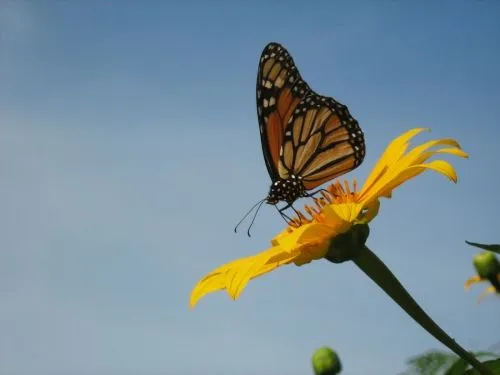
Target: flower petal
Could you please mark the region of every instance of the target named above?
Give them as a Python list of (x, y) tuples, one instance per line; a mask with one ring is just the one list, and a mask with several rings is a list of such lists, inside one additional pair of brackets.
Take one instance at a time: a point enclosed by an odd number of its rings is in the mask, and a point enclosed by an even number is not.
[(407, 168), (413, 165), (420, 164), (424, 163), (426, 161), (432, 156), (436, 154), (438, 150), (432, 150), (428, 151), (431, 147), (446, 145), (453, 146), (454, 148), (459, 150), (459, 143), (452, 139), (442, 139), (440, 140), (435, 140), (429, 141), (419, 146), (416, 146), (405, 155), (401, 157), (401, 159), (387, 173), (387, 179), (390, 180), (394, 178)]
[(496, 292), (496, 291), (495, 287), (491, 286), (490, 286), (478, 297), (477, 302), (480, 303), (481, 303), (484, 298), (491, 294), (495, 294)]
[[(365, 210), (359, 219), (361, 223), (365, 223), (367, 224), (371, 222), (377, 215), (379, 211), (380, 206), (380, 202), (378, 198), (365, 206)], [(390, 194), (385, 197), (390, 198)]]
[(291, 263), (301, 255), (300, 251), (295, 251), (285, 250), (281, 247), (275, 246), (261, 253), (248, 257), (235, 260), (217, 268), (204, 277), (197, 283), (192, 292), (189, 303), (192, 309), (198, 302), (202, 298), (208, 294), (222, 290), (227, 290), (230, 297), (234, 300), (239, 297), (250, 280), (263, 275), (283, 265)]
[(337, 226), (340, 228), (336, 231), (340, 234), (348, 230), (355, 221), (359, 216), (364, 207), (363, 203), (351, 202), (346, 203), (334, 204), (325, 207), (324, 210), (325, 220), (328, 224), (330, 218), (330, 222), (337, 221)]
[(416, 159), (413, 164), (416, 165), (425, 163), (428, 159), (437, 154), (448, 154), (453, 155), (464, 158), (468, 158), (468, 154), (462, 151), (462, 150), (451, 148), (443, 148), (445, 149), (436, 150), (425, 152)]
[(469, 154), (460, 149), (454, 148), (443, 148), (435, 151), (433, 152), (436, 154), (449, 154), (460, 157), (465, 158), (469, 158)]
[(295, 249), (300, 245), (308, 243), (312, 241), (316, 242), (335, 234), (331, 226), (314, 222), (312, 223), (305, 224), (292, 231), (294, 232), (288, 234), (282, 233), (273, 239), (272, 244), (281, 246), (285, 250), (291, 251)]
[[(456, 183), (457, 177), (454, 168), (447, 162), (439, 160), (424, 164), (429, 158), (436, 154), (450, 154), (462, 157), (468, 157), (468, 154), (462, 151), (458, 142), (452, 139), (441, 139), (429, 141), (412, 149), (406, 155), (402, 155), (400, 159), (392, 165), (386, 167), (386, 168), (376, 181), (373, 182), (368, 188), (364, 186), (359, 196), (359, 201), (369, 204), (372, 200), (382, 196), (390, 197), (394, 189), (406, 181), (420, 174), (426, 169), (432, 169), (446, 176)], [(428, 151), (430, 149), (437, 146), (447, 146), (451, 147)]]
[(407, 168), (389, 183), (385, 185), (383, 190), (375, 193), (381, 196), (390, 196), (393, 190), (400, 186), (400, 185), (424, 172), (425, 170), (430, 169), (435, 171), (445, 176), (453, 182), (456, 183), (457, 181), (457, 176), (456, 172), (451, 164), (445, 161), (441, 160), (436, 160), (431, 162), (423, 164), (415, 165)]
[[(433, 140), (426, 142), (423, 144), (415, 147), (406, 154), (401, 159), (398, 163), (399, 169), (404, 169), (405, 167), (416, 163), (420, 156), (427, 152), (431, 148), (433, 147), (446, 145), (447, 146), (453, 146), (452, 148), (456, 149), (460, 149), (458, 142), (452, 139), (441, 139), (437, 140)], [(437, 150), (433, 150), (429, 151), (429, 155), (434, 155)]]
[(443, 175), (449, 179), (456, 184), (458, 177), (454, 168), (449, 162), (442, 160), (435, 160), (428, 163), (413, 166), (407, 169), (408, 172), (414, 169), (421, 169), (419, 168), (429, 169), (433, 170)]
[(270, 258), (265, 265), (263, 265), (261, 269), (256, 272), (252, 278), (253, 279), (270, 272), (279, 267), (290, 263), (295, 261), (300, 255), (299, 251), (293, 252), (285, 251), (281, 251)]
[(267, 250), (250, 258), (239, 267), (233, 274), (233, 275), (226, 286), (228, 293), (233, 300), (237, 299), (248, 283), (262, 268), (268, 261), (276, 255), (283, 252), (281, 248), (277, 247), (272, 248)]
[(280, 239), (290, 235), (294, 230), (294, 229), (293, 229), (289, 227), (286, 228), (272, 239), (271, 242), (272, 246), (279, 246), (279, 243)]
[(193, 308), (201, 298), (208, 294), (221, 290), (225, 289), (226, 285), (225, 280), (226, 271), (230, 269), (231, 265), (235, 264), (237, 261), (226, 264), (213, 271), (204, 277), (196, 284), (191, 293), (189, 304), (190, 308)]
[(464, 290), (467, 291), (469, 290), (472, 285), (477, 283), (486, 281), (487, 280), (482, 278), (478, 275), (474, 275), (476, 276), (471, 277), (465, 282), (464, 286)]
[(430, 131), (430, 129), (422, 128), (415, 128), (404, 133), (393, 140), (386, 149), (368, 177), (361, 191), (371, 190), (372, 186), (380, 179), (385, 172), (388, 166), (393, 165), (396, 161), (400, 159), (407, 149), (409, 145), (409, 141), (418, 134), (424, 131)]

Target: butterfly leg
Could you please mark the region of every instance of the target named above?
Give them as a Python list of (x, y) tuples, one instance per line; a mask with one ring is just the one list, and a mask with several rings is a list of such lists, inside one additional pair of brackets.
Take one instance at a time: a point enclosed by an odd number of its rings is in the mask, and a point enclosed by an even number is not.
[(292, 220), (289, 216), (284, 213), (283, 211), (291, 206), (292, 205), (288, 205), (282, 208), (281, 209), (276, 206), (275, 206), (277, 210), (281, 216), (287, 224), (288, 225)]
[(295, 221), (283, 212), (283, 211), (289, 208), (292, 208), (295, 213), (296, 214), (299, 221), (299, 225), (301, 225), (302, 224), (300, 215), (298, 211), (294, 208), (293, 203), (288, 203), (286, 206), (280, 209), (278, 209), (278, 211), (282, 217), (287, 223), (289, 225), (293, 222)]
[(328, 194), (329, 192), (325, 189), (322, 188), (320, 189), (310, 193), (306, 193), (306, 197), (315, 197), (313, 196), (321, 192), (322, 191)]
[(299, 221), (299, 225), (303, 224), (302, 223), (301, 217), (300, 213), (296, 210), (292, 204), (290, 206), (294, 211), (297, 216), (297, 217)]

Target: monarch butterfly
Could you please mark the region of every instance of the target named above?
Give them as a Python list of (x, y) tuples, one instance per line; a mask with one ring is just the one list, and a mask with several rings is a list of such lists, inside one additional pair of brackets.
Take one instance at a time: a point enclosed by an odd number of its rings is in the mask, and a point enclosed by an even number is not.
[[(266, 166), (272, 182), (267, 197), (257, 203), (243, 218), (234, 230), (258, 204), (259, 206), (250, 226), (251, 227), (260, 206), (264, 203), (275, 205), (281, 201), (286, 202), (286, 206), (278, 210), (283, 217), (289, 219), (283, 212), (299, 198), (314, 195), (309, 192), (326, 182), (354, 169), (362, 163), (365, 155), (364, 135), (356, 120), (350, 114), (347, 107), (330, 97), (320, 95), (313, 91), (302, 78), (289, 52), (280, 43), (270, 42), (264, 49), (261, 55), (258, 69), (256, 91), (257, 110), (262, 149)], [(250, 227), (247, 232), (250, 237)]]

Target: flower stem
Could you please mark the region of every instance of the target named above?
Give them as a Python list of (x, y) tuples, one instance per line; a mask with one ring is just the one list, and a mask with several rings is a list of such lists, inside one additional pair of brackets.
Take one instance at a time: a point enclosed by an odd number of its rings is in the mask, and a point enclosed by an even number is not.
[(442, 343), (459, 356), (465, 360), (482, 375), (493, 375), (493, 373), (488, 369), (471, 354), (464, 349), (432, 320), (427, 314), (412, 297), (386, 265), (368, 248), (364, 246), (357, 257), (352, 261), (382, 289), (409, 315), (421, 326)]

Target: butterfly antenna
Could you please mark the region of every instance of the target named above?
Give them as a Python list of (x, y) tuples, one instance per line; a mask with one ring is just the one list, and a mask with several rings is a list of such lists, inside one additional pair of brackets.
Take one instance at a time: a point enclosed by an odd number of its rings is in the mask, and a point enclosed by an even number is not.
[(237, 229), (241, 223), (245, 220), (252, 211), (253, 211), (258, 205), (260, 209), (260, 206), (265, 200), (265, 198), (259, 201), (251, 207), (248, 211), (243, 217), (237, 224), (234, 229), (234, 232), (237, 233)]
[(264, 198), (259, 204), (253, 217), (249, 227), (248, 228), (247, 233), (248, 237), (251, 237), (250, 232), (250, 230), (253, 225), (259, 211), (261, 207), (265, 200)]

